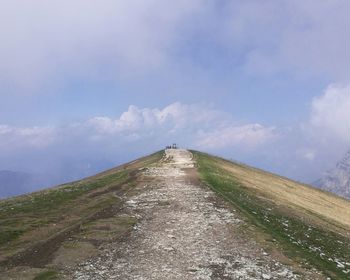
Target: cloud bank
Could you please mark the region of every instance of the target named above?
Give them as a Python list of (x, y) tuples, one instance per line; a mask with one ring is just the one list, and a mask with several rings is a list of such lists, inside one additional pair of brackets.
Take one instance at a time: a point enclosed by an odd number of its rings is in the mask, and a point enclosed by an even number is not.
[[(322, 76), (338, 81), (347, 80), (350, 62), (349, 48), (350, 42), (346, 27), (350, 25), (350, 20), (347, 12), (350, 7), (349, 1), (325, 1), (315, 5), (315, 1), (224, 1), (219, 4), (214, 1), (167, 1), (155, 0), (145, 1), (133, 0), (128, 2), (107, 0), (98, 2), (89, 0), (61, 1), (54, 0), (31, 3), (15, 1), (2, 1), (0, 11), (2, 40), (0, 46), (0, 82), (1, 94), (25, 94), (44, 93), (72, 80), (86, 79), (103, 81), (130, 78), (134, 80), (140, 75), (149, 76), (151, 72), (160, 75), (165, 71), (170, 75), (177, 69), (193, 75), (193, 72), (205, 72), (203, 65), (229, 67), (229, 71), (236, 69), (243, 70), (254, 76), (272, 76), (282, 72), (301, 77)], [(226, 54), (227, 58), (216, 60), (217, 52)]]
[[(0, 125), (0, 152), (13, 154), (28, 148), (46, 150), (65, 149), (67, 154), (75, 154), (76, 144), (80, 146), (78, 153), (90, 154), (85, 150), (81, 151), (81, 147), (85, 146), (95, 151), (108, 147), (111, 149), (116, 148), (115, 152), (127, 143), (129, 148), (135, 145), (134, 151), (140, 153), (145, 149), (149, 151), (153, 149), (159, 149), (166, 145), (175, 141), (181, 145), (195, 148), (208, 149), (232, 148), (236, 147), (253, 149), (274, 138), (275, 134), (273, 127), (266, 127), (260, 124), (240, 124), (234, 121), (229, 114), (211, 109), (204, 105), (188, 105), (180, 103), (174, 103), (161, 109), (157, 108), (139, 108), (132, 105), (116, 119), (103, 116), (93, 117), (83, 122), (69, 124), (59, 127), (30, 127), (20, 128), (4, 125)], [(150, 147), (144, 143), (153, 143)]]
[[(109, 167), (150, 152), (158, 150), (171, 143), (176, 142), (181, 146), (210, 152), (250, 163), (272, 171), (296, 178), (317, 178), (321, 171), (330, 167), (347, 148), (350, 140), (349, 114), (350, 100), (350, 86), (331, 85), (321, 96), (314, 98), (310, 106), (309, 120), (297, 127), (278, 127), (238, 121), (230, 114), (203, 104), (185, 104), (177, 102), (161, 108), (142, 108), (132, 105), (118, 117), (98, 116), (82, 121), (59, 126), (33, 127), (16, 127), (8, 125), (0, 125), (0, 169), (11, 169), (35, 172), (43, 171), (52, 175), (70, 161), (72, 170), (76, 160), (79, 165), (91, 165), (95, 161), (106, 162)], [(99, 171), (98, 167), (89, 171), (78, 171), (72, 178)]]
[(167, 145), (174, 143), (178, 143), (180, 147), (184, 147), (216, 152), (226, 150), (237, 151), (237, 155), (242, 155), (242, 151), (253, 151), (276, 138), (275, 128), (257, 124), (238, 123), (231, 115), (221, 111), (215, 110), (203, 104), (196, 104), (188, 105), (177, 102), (162, 108), (139, 108), (132, 105), (117, 118), (102, 116), (97, 116), (81, 122), (71, 123), (59, 126), (43, 127), (16, 127), (5, 125), (0, 125), (0, 170), (8, 169), (27, 172), (35, 175), (39, 182), (37, 187), (47, 186), (78, 179), (115, 166), (146, 154), (162, 149)]
[(350, 143), (350, 85), (341, 85), (333, 84), (328, 87), (325, 91), (323, 95), (315, 98), (312, 103), (311, 124), (316, 128), (323, 131), (323, 136), (333, 137), (345, 143)]
[(325, 90), (323, 94), (312, 101), (309, 120), (298, 127), (283, 127), (267, 126), (263, 124), (242, 122), (237, 120), (229, 113), (214, 109), (204, 104), (185, 104), (177, 102), (161, 108), (142, 108), (132, 105), (118, 117), (98, 116), (82, 121), (59, 126), (33, 127), (16, 127), (8, 125), (0, 125), (0, 169), (8, 169), (47, 174), (52, 177), (51, 184), (75, 179), (86, 176), (140, 156), (163, 148), (167, 145), (176, 142), (182, 147), (206, 151), (244, 162), (294, 178), (305, 178), (310, 182), (318, 177), (320, 172), (330, 167), (348, 147), (350, 136), (349, 118), (350, 94), (349, 86), (332, 85)]

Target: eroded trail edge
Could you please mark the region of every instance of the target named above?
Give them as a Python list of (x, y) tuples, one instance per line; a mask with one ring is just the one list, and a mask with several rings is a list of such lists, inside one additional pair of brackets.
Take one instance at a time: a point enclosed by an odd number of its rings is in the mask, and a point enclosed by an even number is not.
[(198, 183), (196, 179), (193, 156), (188, 150), (166, 150), (164, 159), (156, 166), (144, 169), (142, 173), (144, 183), (137, 186), (135, 190), (135, 195), (129, 197), (125, 204), (125, 213), (135, 217), (138, 221), (128, 237), (104, 247), (101, 254), (79, 265), (73, 276), (74, 279), (221, 279), (314, 279), (275, 259), (263, 249), (251, 238), (244, 236), (239, 229), (246, 222), (208, 188)]

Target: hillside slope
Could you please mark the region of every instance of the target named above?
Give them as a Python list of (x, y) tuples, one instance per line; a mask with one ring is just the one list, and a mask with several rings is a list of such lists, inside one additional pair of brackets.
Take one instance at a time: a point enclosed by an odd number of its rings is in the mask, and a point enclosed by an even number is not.
[[(45, 190), (0, 201), (0, 279), (33, 279), (37, 276), (41, 279), (50, 279), (56, 276), (55, 270), (48, 269), (47, 265), (51, 263), (56, 252), (61, 250), (63, 255), (58, 258), (63, 265), (73, 260), (78, 262), (81, 257), (96, 254), (93, 244), (99, 244), (119, 236), (132, 227), (135, 219), (126, 217), (114, 217), (121, 206), (121, 196), (129, 192), (137, 182), (137, 177), (141, 169), (158, 162), (162, 156), (162, 151), (85, 179)], [(65, 252), (65, 246), (76, 246), (76, 252), (70, 256)], [(75, 235), (75, 244), (66, 243)], [(88, 242), (80, 242), (81, 238)]]
[(350, 275), (350, 201), (337, 196), (258, 169), (239, 164), (198, 152), (194, 152), (198, 162), (201, 178), (216, 192), (230, 202), (244, 214), (248, 219), (252, 223), (264, 233), (267, 234), (266, 240), (273, 238), (286, 254), (295, 259), (300, 259), (304, 265), (311, 264), (322, 270), (328, 275), (335, 279), (349, 279)]
[(79, 181), (27, 195), (0, 201), (0, 279), (156, 279), (295, 279), (325, 280), (329, 277), (333, 279), (350, 279), (350, 202), (336, 196), (264, 171), (195, 151), (179, 150), (166, 150)]

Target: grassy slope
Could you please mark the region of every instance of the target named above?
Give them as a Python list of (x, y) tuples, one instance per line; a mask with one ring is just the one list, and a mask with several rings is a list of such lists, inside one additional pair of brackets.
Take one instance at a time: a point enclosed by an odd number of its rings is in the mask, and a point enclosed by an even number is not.
[(0, 267), (10, 258), (24, 252), (37, 245), (42, 244), (58, 235), (69, 231), (78, 226), (83, 227), (84, 223), (89, 223), (102, 211), (106, 211), (111, 205), (116, 206), (119, 202), (118, 193), (122, 194), (135, 183), (134, 179), (139, 169), (156, 162), (162, 157), (162, 151), (152, 155), (107, 171), (85, 179), (42, 191), (26, 195), (16, 197), (0, 201)]
[(198, 152), (194, 152), (199, 168), (200, 178), (214, 190), (240, 210), (250, 222), (259, 228), (280, 246), (286, 254), (304, 265), (311, 264), (334, 279), (350, 279), (350, 202), (334, 195), (300, 184), (282, 177), (253, 168), (214, 157)]

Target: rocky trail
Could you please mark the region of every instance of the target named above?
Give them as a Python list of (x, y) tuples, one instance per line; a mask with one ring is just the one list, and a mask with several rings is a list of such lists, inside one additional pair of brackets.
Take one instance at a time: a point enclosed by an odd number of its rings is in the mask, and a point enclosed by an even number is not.
[(138, 221), (126, 238), (104, 246), (98, 256), (78, 265), (72, 276), (76, 280), (95, 279), (215, 279), (317, 279), (304, 272), (296, 271), (296, 267), (283, 264), (278, 258), (267, 252), (252, 238), (242, 233), (240, 229), (245, 222), (237, 213), (208, 188), (200, 183), (197, 176), (192, 154), (186, 150), (166, 150), (166, 156), (159, 165), (142, 170), (143, 183), (136, 186), (135, 195), (128, 197), (123, 210), (126, 215), (135, 217)]

